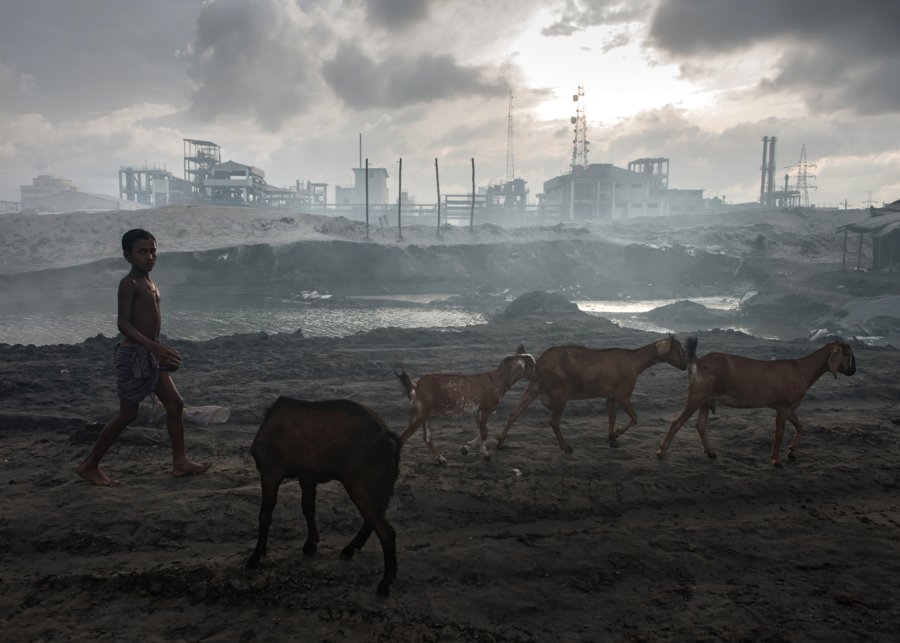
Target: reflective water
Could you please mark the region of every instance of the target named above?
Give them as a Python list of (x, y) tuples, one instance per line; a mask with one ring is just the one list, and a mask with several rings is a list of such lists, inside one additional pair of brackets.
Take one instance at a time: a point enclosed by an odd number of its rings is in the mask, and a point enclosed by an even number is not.
[[(220, 336), (245, 333), (291, 333), (300, 329), (305, 336), (341, 337), (381, 327), (416, 328), (451, 328), (484, 323), (486, 318), (481, 313), (451, 308), (414, 306), (410, 304), (440, 301), (445, 295), (418, 295), (414, 296), (366, 297), (381, 300), (376, 306), (365, 306), (362, 302), (346, 305), (301, 299), (269, 299), (243, 304), (232, 301), (215, 305), (205, 302), (180, 302), (164, 310), (163, 332), (169, 338), (200, 341)], [(45, 345), (78, 343), (99, 333), (112, 338), (117, 335), (115, 310), (71, 310), (64, 312), (13, 312), (8, 305), (0, 309), (0, 343)], [(634, 315), (676, 302), (667, 298), (641, 300), (584, 300), (575, 302), (585, 312), (610, 319), (623, 326), (654, 332), (666, 332), (670, 330)], [(735, 310), (739, 303), (738, 297), (704, 297), (691, 300), (712, 309)]]
[[(579, 300), (575, 302), (581, 310), (587, 313), (608, 319), (622, 326), (655, 333), (669, 333), (675, 330), (636, 315), (656, 309), (685, 299), (652, 299), (634, 300), (626, 299), (624, 300)], [(733, 296), (692, 297), (688, 300), (713, 310), (734, 311), (738, 309), (741, 301), (741, 297)], [(747, 329), (734, 326), (730, 329), (748, 333)]]
[[(286, 305), (270, 308), (230, 306), (215, 310), (194, 310), (182, 307), (164, 312), (163, 332), (167, 337), (199, 341), (225, 335), (260, 332), (275, 333), (302, 331), (305, 336), (344, 336), (380, 327), (427, 328), (459, 327), (484, 323), (485, 319), (481, 314), (452, 309), (410, 307), (399, 303), (395, 306), (384, 305), (374, 308)], [(0, 310), (0, 343), (41, 345), (78, 343), (98, 334), (113, 338), (117, 335), (115, 312), (36, 312), (14, 313)]]

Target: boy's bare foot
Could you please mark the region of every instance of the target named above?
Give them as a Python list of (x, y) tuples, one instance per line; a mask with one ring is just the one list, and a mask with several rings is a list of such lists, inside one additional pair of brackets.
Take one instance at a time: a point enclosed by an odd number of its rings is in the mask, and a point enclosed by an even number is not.
[(97, 466), (91, 467), (87, 467), (80, 463), (76, 468), (76, 473), (83, 479), (97, 486), (118, 486), (120, 482), (105, 475)]
[(197, 464), (186, 460), (184, 462), (175, 464), (173, 466), (172, 475), (176, 477), (186, 477), (203, 473), (209, 469), (210, 463)]

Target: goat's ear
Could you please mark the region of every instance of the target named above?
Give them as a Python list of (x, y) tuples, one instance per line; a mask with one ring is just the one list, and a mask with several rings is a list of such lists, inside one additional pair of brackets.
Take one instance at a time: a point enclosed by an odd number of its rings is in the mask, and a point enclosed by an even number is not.
[(517, 348), (516, 350), (517, 354), (525, 354), (525, 351), (524, 344), (520, 344)]
[(835, 379), (837, 379), (837, 375), (840, 364), (843, 357), (843, 351), (839, 345), (835, 344), (832, 349), (827, 362), (829, 370)]

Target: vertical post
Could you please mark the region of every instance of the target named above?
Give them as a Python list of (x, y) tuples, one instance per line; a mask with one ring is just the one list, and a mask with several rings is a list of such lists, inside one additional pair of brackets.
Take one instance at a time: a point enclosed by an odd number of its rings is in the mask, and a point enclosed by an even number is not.
[(897, 238), (898, 236), (895, 230), (895, 232), (885, 236), (885, 240), (889, 245), (890, 250), (889, 253), (889, 272), (892, 273), (894, 272), (894, 268), (895, 248), (897, 244)]
[(857, 265), (856, 270), (859, 271), (861, 266), (861, 255), (863, 239), (863, 233), (860, 232), (859, 235), (858, 254)]
[(474, 221), (475, 197), (475, 163), (474, 158), (471, 158), (472, 178), (472, 193), (470, 213), (470, 231), (474, 230), (473, 229)]
[(846, 271), (846, 258), (847, 254), (848, 236), (848, 231), (849, 230), (845, 229), (843, 249), (842, 264), (842, 271)]
[(399, 160), (398, 181), (398, 201), (397, 199), (398, 207), (398, 240), (402, 240), (402, 229), (401, 214), (402, 192), (402, 156)]
[(441, 231), (440, 232), (441, 222), (441, 209), (440, 198), (441, 200), (440, 188), (439, 175), (438, 160), (439, 159), (435, 158), (435, 172), (436, 180), (437, 202), (437, 237), (440, 237)]
[(367, 157), (365, 160), (365, 206), (366, 228), (366, 240), (369, 240), (369, 161)]

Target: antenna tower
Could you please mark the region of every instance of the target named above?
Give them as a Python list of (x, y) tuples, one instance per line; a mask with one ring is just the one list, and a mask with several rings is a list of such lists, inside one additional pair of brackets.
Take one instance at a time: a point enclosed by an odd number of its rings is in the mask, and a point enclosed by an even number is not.
[(796, 189), (800, 194), (801, 206), (809, 208), (809, 189), (816, 189), (816, 185), (809, 185), (809, 179), (815, 179), (815, 175), (811, 175), (809, 172), (810, 169), (814, 169), (816, 165), (807, 163), (805, 144), (802, 144), (800, 156), (797, 167)]
[(509, 91), (508, 114), (507, 151), (506, 164), (506, 183), (510, 183), (515, 178), (514, 159), (514, 144), (513, 121), (513, 95), (511, 90)]
[[(584, 107), (582, 102), (576, 109), (576, 115), (570, 118), (574, 130), (571, 168), (573, 173), (577, 167), (587, 168), (588, 164), (588, 155), (589, 143), (587, 140), (587, 127)], [(577, 93), (573, 95), (573, 102), (578, 103), (580, 99), (584, 96), (584, 86), (579, 84)]]

